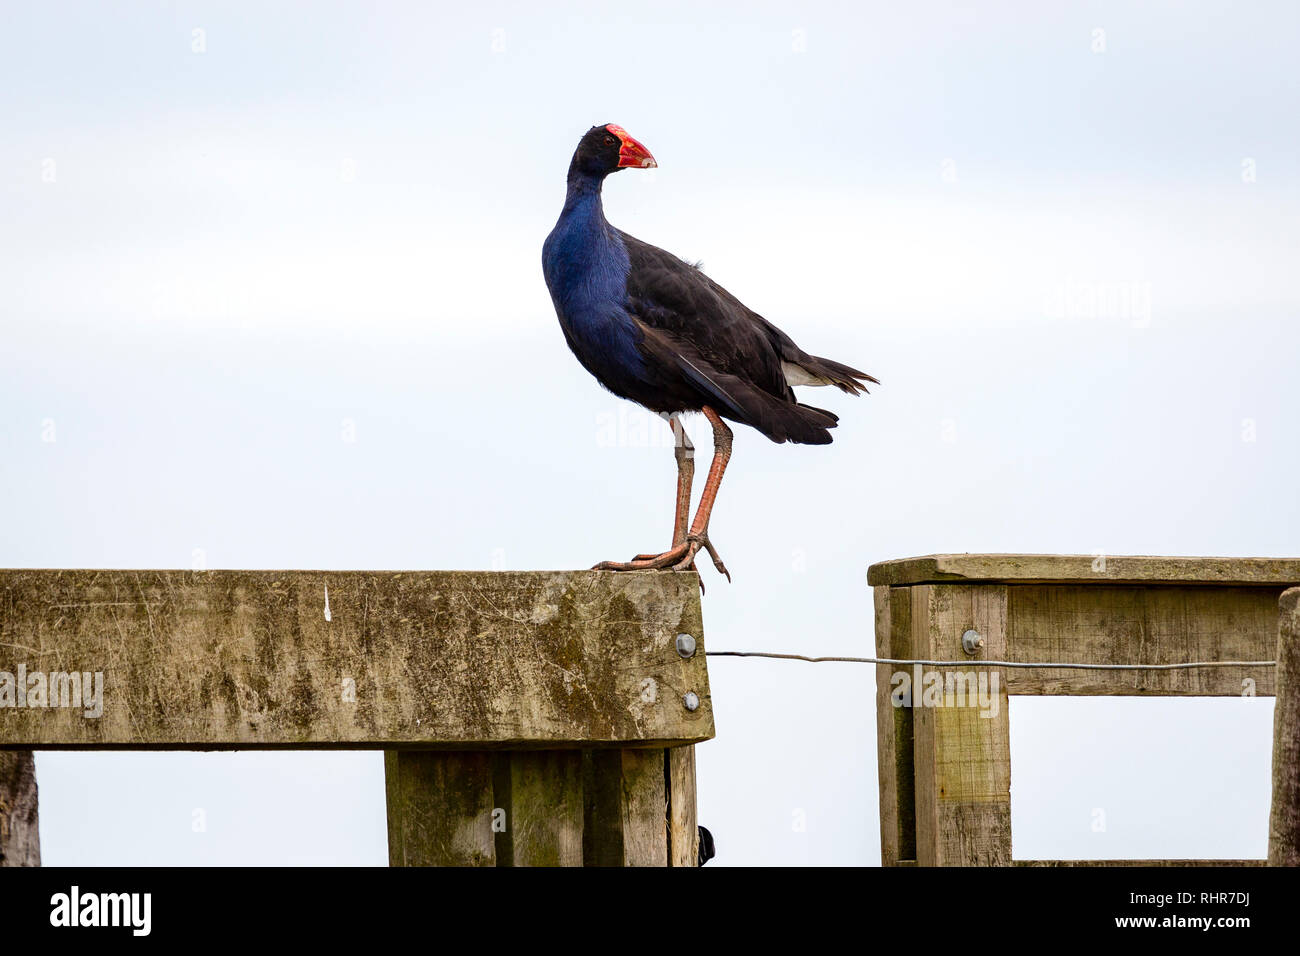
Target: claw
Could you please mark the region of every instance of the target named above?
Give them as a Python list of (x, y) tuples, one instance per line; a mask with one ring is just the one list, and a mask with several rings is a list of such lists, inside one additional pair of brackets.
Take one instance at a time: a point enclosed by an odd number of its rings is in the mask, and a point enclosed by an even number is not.
[(711, 541), (706, 534), (704, 541), (704, 545), (712, 560), (717, 571), (725, 576), (730, 584), (731, 578), (730, 574)]
[(731, 581), (730, 575), (706, 532), (700, 535), (688, 535), (687, 542), (687, 554), (673, 569), (679, 571), (694, 570), (694, 557), (702, 548), (708, 552), (717, 570)]

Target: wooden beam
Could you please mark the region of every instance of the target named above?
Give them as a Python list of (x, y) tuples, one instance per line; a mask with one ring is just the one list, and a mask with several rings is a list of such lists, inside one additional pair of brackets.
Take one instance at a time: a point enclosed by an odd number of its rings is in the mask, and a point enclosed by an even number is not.
[[(943, 669), (917, 668), (923, 682), (911, 684), (915, 764), (916, 862), (923, 865), (999, 866), (1011, 863), (1010, 772), (1007, 690), (1001, 671), (980, 668), (975, 658), (968, 667)], [(960, 639), (967, 629), (977, 629), (986, 643), (979, 656), (999, 660), (1006, 651), (1006, 589), (998, 586), (923, 585), (910, 588), (912, 650), (921, 659), (960, 660), (965, 656)], [(930, 690), (937, 676), (938, 692)]]
[(497, 863), (493, 827), (494, 795), (491, 754), (484, 752), (443, 752), (391, 751), (385, 754), (385, 769), (390, 866), (493, 866)]
[(622, 785), (623, 865), (628, 866), (667, 866), (669, 862), (668, 800), (665, 751), (623, 750), (622, 755)]
[(0, 867), (22, 867), (41, 866), (38, 818), (38, 794), (35, 774), (34, 755), (31, 751), (0, 751)]
[(581, 866), (583, 862), (583, 818), (582, 755), (580, 751), (518, 752), (506, 755), (510, 770), (507, 821), (511, 850), (510, 866)]
[[(1300, 584), (1300, 559), (1117, 557), (965, 554), (903, 559), (871, 566), (868, 580), (875, 588), (877, 657), (955, 661), (952, 670), (999, 676), (999, 688), (985, 690), (998, 707), (986, 718), (977, 707), (955, 707), (946, 677), (937, 696), (919, 684), (930, 668), (911, 678), (911, 707), (895, 707), (892, 695), (901, 665), (877, 665), (877, 696), (882, 860), (885, 864), (1094, 866), (1098, 865), (1259, 865), (1262, 861), (1017, 861), (1011, 860), (1008, 695), (1100, 695), (1269, 696), (1285, 687), (1288, 654), (1300, 654), (1286, 636), (1300, 632), (1300, 588), (1287, 591), (1279, 630), (1277, 600), (1289, 585)], [(1273, 839), (1296, 852), (1299, 828), (1300, 700), (1290, 710), (1279, 700), (1275, 746), (1275, 786)], [(980, 667), (980, 660), (1131, 665), (1239, 661), (1266, 662), (1259, 665), (1168, 670), (1083, 670)], [(968, 658), (960, 639), (967, 629), (979, 631), (985, 646)], [(1300, 673), (1300, 659), (1291, 656), (1291, 674)]]
[(584, 767), (584, 862), (590, 866), (668, 866), (670, 857), (669, 795), (669, 771), (665, 750), (595, 751), (586, 756)]
[(1300, 866), (1300, 588), (1291, 588), (1280, 597), (1277, 645), (1277, 697), (1274, 716), (1274, 737), (1272, 771), (1272, 794), (1268, 862), (1272, 866)]
[(1014, 860), (1012, 866), (1023, 867), (1072, 868), (1109, 867), (1247, 867), (1264, 866), (1267, 861), (1252, 859), (1157, 859), (1153, 860)]
[[(367, 748), (441, 750), (661, 747), (709, 740), (714, 728), (703, 646), (698, 579), (694, 574), (568, 572), (143, 571), (5, 570), (0, 572), (0, 749), (108, 748), (143, 749)], [(102, 677), (102, 716), (86, 715), (94, 708), (40, 705), (67, 702), (83, 688), (73, 675), (85, 675), (86, 696), (93, 694), (96, 673)], [(42, 692), (17, 700), (18, 671), (41, 675)], [(694, 635), (702, 651), (683, 661), (674, 647), (678, 632)], [(700, 698), (698, 710), (688, 712), (680, 697), (689, 689)]]
[(698, 851), (695, 806), (693, 747), (683, 747), (675, 754), (660, 749), (516, 751), (389, 751), (385, 756), (390, 866), (696, 866)]
[[(1229, 660), (1272, 661), (1277, 645), (1277, 587), (1168, 586), (1160, 587), (1061, 584), (1008, 586), (1007, 659), (1015, 661), (1048, 661), (1072, 663), (1149, 664)], [(1270, 696), (1274, 693), (1275, 668), (1263, 666), (1250, 668), (1206, 668), (1160, 671), (1074, 671), (1058, 669), (1007, 669), (1004, 675), (1011, 695), (1093, 695)]]
[(669, 865), (675, 867), (697, 867), (699, 863), (699, 835), (697, 815), (695, 746), (685, 746), (667, 749), (667, 775), (669, 810)]
[[(914, 780), (914, 717), (910, 702), (894, 692), (900, 688), (894, 682), (894, 675), (902, 671), (910, 680), (908, 669), (890, 665), (877, 665), (877, 753), (882, 866), (897, 865), (916, 856), (916, 822)], [(876, 620), (876, 651), (878, 657), (901, 659), (912, 657), (910, 589), (879, 586), (874, 589)]]
[(939, 554), (886, 561), (869, 566), (868, 584), (899, 586), (937, 582), (1046, 583), (1141, 583), (1149, 585), (1168, 583), (1236, 585), (1300, 585), (1300, 558), (1256, 558), (996, 554)]

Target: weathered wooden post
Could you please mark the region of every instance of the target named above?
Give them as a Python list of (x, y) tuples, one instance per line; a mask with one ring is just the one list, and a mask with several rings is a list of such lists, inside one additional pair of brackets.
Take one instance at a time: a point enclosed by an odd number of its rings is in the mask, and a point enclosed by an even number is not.
[(1272, 775), (1273, 782), (1268, 859), (1270, 866), (1300, 866), (1300, 587), (1284, 591), (1279, 600), (1279, 613)]
[[(868, 580), (875, 590), (877, 657), (894, 659), (956, 661), (951, 667), (877, 665), (877, 700), (882, 860), (885, 865), (1004, 865), (1043, 862), (1012, 860), (1008, 696), (1019, 695), (1093, 695), (1266, 696), (1274, 694), (1274, 668), (1265, 666), (1151, 670), (1110, 670), (995, 667), (985, 661), (1087, 664), (1175, 664), (1193, 661), (1269, 661), (1279, 654), (1278, 597), (1288, 586), (1300, 584), (1300, 559), (948, 554), (881, 562), (869, 568)], [(1300, 699), (1288, 706), (1279, 701), (1275, 763), (1289, 767), (1289, 776), (1275, 777), (1274, 834), (1296, 851), (1298, 783), (1295, 776)], [(1283, 602), (1283, 627), (1296, 634), (1295, 597)], [(1259, 863), (1263, 861), (1178, 861), (1203, 865)], [(1292, 655), (1291, 674), (1300, 673), (1300, 662)]]
[(33, 752), (28, 750), (6, 751), (0, 750), (0, 867), (40, 866), (37, 790)]
[[(393, 865), (525, 865), (548, 864), (696, 865), (694, 744), (714, 736), (696, 575), (691, 574), (564, 572), (88, 571), (0, 571), (0, 749), (384, 749), (390, 860)], [(19, 676), (27, 694), (14, 698)]]

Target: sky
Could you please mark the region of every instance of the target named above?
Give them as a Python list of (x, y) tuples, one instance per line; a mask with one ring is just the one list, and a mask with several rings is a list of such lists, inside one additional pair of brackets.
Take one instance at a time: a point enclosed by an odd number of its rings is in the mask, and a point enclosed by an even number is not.
[[(605, 212), (615, 225), (692, 261), (809, 350), (872, 372), (883, 384), (860, 399), (805, 388), (803, 397), (842, 416), (830, 447), (778, 446), (742, 427), (710, 529), (734, 583), (704, 568), (707, 648), (861, 656), (873, 652), (871, 562), (939, 551), (1286, 556), (1300, 553), (1296, 266), (1300, 227), (1300, 88), (1293, 65), (1300, 9), (1287, 3), (869, 3), (447, 4), (6, 3), (0, 38), (0, 567), (571, 569), (666, 546), (675, 468), (664, 424), (600, 389), (566, 350), (540, 272), (540, 247), (561, 208), (568, 157), (592, 123), (619, 122), (654, 153), (660, 168), (619, 174), (606, 183)], [(1263, 857), (1267, 836), (1271, 700), (1012, 699), (1013, 849), (1018, 858)], [(382, 754), (374, 753), (38, 754), (43, 852), (47, 863), (385, 863)], [(700, 818), (717, 839), (718, 864), (860, 865), (879, 862), (873, 668), (726, 658), (709, 661), (718, 738), (698, 747)], [(690, 421), (697, 448), (709, 447), (707, 425)]]

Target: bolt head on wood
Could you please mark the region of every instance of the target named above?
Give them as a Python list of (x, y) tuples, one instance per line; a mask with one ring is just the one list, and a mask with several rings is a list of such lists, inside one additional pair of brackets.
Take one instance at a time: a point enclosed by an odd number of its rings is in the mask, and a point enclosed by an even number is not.
[(962, 636), (962, 646), (965, 653), (972, 655), (985, 646), (984, 638), (975, 629), (967, 629)]
[(683, 698), (684, 705), (688, 711), (694, 712), (700, 705), (700, 701), (698, 695), (693, 691), (688, 691)]
[(688, 659), (694, 656), (697, 648), (697, 644), (695, 639), (692, 635), (684, 633), (679, 633), (676, 637), (676, 648), (679, 655), (684, 659)]

